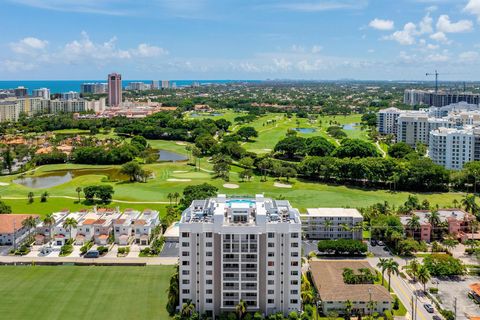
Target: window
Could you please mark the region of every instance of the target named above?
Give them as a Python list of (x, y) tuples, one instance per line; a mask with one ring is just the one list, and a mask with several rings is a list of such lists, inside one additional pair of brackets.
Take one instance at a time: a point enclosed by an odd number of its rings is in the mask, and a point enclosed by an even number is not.
[(268, 257), (274, 257), (274, 252), (268, 252)]
[(187, 238), (188, 238), (190, 234), (187, 232), (182, 232), (182, 237)]
[(213, 300), (211, 298), (207, 298), (209, 299), (206, 299), (206, 303), (210, 303), (208, 304), (213, 303)]
[(186, 266), (190, 265), (189, 261), (182, 261), (182, 265), (185, 266)]
[(186, 279), (183, 279), (182, 281), (182, 285), (183, 284), (187, 285), (190, 284), (190, 280)]
[(268, 261), (268, 265), (269, 267), (273, 267), (274, 265), (274, 261)]
[(274, 280), (268, 280), (267, 284), (270, 285), (274, 285)]
[(189, 270), (182, 270), (182, 275), (189, 275), (190, 274)]
[(213, 290), (211, 289), (207, 289), (206, 292), (206, 294), (213, 294)]
[(213, 280), (209, 279), (210, 280), (206, 280), (206, 284), (209, 285), (213, 284)]
[(298, 300), (296, 299), (291, 299), (290, 302), (292, 304), (297, 304), (298, 302)]
[(213, 243), (211, 242), (206, 242), (205, 246), (206, 244), (206, 247), (212, 247), (213, 245)]
[(291, 238), (298, 238), (299, 237), (298, 233), (292, 233), (291, 236)]
[(188, 257), (190, 254), (190, 252), (186, 251), (182, 251), (182, 256), (184, 257)]
[(268, 234), (268, 238), (274, 238), (275, 237), (275, 233), (269, 232)]
[(211, 270), (206, 270), (206, 275), (212, 275), (213, 273), (213, 271)]
[(270, 248), (272, 248), (276, 245), (274, 243), (270, 242), (269, 241), (268, 246)]
[(182, 242), (182, 247), (189, 247), (189, 243), (187, 242)]
[(267, 303), (268, 301), (268, 304), (274, 304), (274, 299), (268, 299)]
[(213, 235), (212, 232), (208, 232), (204, 235), (208, 238), (212, 238)]
[(298, 247), (298, 242), (292, 242), (291, 245), (291, 247), (296, 248)]
[(273, 293), (274, 295), (274, 290), (268, 290), (268, 294), (272, 295)]
[(273, 270), (269, 270), (268, 273), (269, 276), (273, 276), (274, 275), (274, 271)]
[(207, 251), (206, 254), (207, 257), (211, 257), (213, 254), (211, 251)]
[(188, 289), (183, 289), (182, 292), (184, 294), (189, 294), (190, 292), (190, 290)]
[(206, 261), (206, 265), (208, 266), (212, 266), (213, 265), (213, 261), (209, 260), (210, 261)]

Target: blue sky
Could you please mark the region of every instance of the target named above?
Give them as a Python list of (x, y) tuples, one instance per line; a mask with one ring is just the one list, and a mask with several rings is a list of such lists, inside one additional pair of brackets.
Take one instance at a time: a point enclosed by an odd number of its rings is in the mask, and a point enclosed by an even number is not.
[(480, 80), (480, 0), (36, 0), (0, 0), (1, 7), (0, 14), (0, 80), (67, 79), (102, 79), (111, 71), (121, 72), (125, 79), (310, 79), (320, 80), (345, 78), (389, 80), (424, 80), (426, 73), (439, 69), (444, 80)]

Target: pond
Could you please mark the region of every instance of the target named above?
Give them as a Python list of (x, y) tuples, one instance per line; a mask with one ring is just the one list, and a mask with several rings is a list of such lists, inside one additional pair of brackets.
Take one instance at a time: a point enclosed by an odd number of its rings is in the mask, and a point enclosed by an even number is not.
[(191, 118), (195, 118), (205, 116), (223, 116), (223, 114), (222, 113), (218, 113), (215, 112), (211, 113), (191, 113), (190, 116)]
[(352, 124), (347, 124), (343, 125), (343, 129), (345, 130), (352, 131), (350, 130), (355, 130), (355, 127), (358, 125), (355, 123), (350, 123)]
[(29, 177), (31, 176), (21, 176), (13, 181), (13, 183), (19, 184), (29, 188), (40, 189), (49, 188), (57, 186), (63, 184), (72, 180), (73, 178), (85, 175), (103, 175), (107, 176), (108, 180), (112, 181), (119, 180), (124, 180), (128, 179), (128, 177), (120, 173), (118, 169), (110, 168), (104, 169), (79, 169), (65, 170), (51, 171), (39, 176)]
[(159, 161), (166, 162), (170, 162), (183, 161), (188, 160), (188, 157), (182, 154), (177, 153), (169, 151), (163, 150), (159, 150), (158, 154), (159, 154), (158, 162)]
[(316, 132), (316, 129), (312, 128), (295, 128), (294, 130), (301, 133), (312, 133)]

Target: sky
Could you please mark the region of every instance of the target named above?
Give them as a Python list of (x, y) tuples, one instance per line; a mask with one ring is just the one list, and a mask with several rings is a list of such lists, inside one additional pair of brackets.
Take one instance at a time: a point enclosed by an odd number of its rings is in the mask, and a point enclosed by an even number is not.
[(124, 79), (291, 79), (317, 80), (355, 79), (362, 80), (427, 80), (426, 73), (438, 70), (441, 80), (480, 80), (480, 0), (0, 0), (0, 80), (58, 80), (105, 79), (109, 72), (121, 72)]

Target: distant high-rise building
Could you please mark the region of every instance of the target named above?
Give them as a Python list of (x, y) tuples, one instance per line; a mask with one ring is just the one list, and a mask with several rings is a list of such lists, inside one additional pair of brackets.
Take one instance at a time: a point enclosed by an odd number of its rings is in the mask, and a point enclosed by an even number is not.
[(80, 87), (80, 92), (83, 93), (98, 94), (107, 93), (108, 85), (107, 83), (82, 83)]
[(159, 81), (157, 80), (152, 80), (151, 84), (151, 88), (152, 90), (156, 90), (159, 89)]
[(80, 98), (80, 97), (78, 92), (70, 91), (61, 94), (61, 99), (64, 100), (75, 100)]
[(110, 107), (117, 107), (121, 106), (122, 102), (122, 81), (121, 74), (115, 73), (113, 73), (108, 75), (108, 102)]
[(15, 96), (18, 98), (25, 97), (28, 95), (28, 89), (22, 86), (18, 86), (20, 87), (14, 89)]
[(161, 85), (162, 89), (168, 89), (170, 86), (169, 80), (162, 80)]
[(39, 88), (41, 89), (37, 89), (33, 90), (33, 92), (32, 96), (35, 97), (39, 97), (48, 100), (50, 99), (50, 89), (46, 88)]

